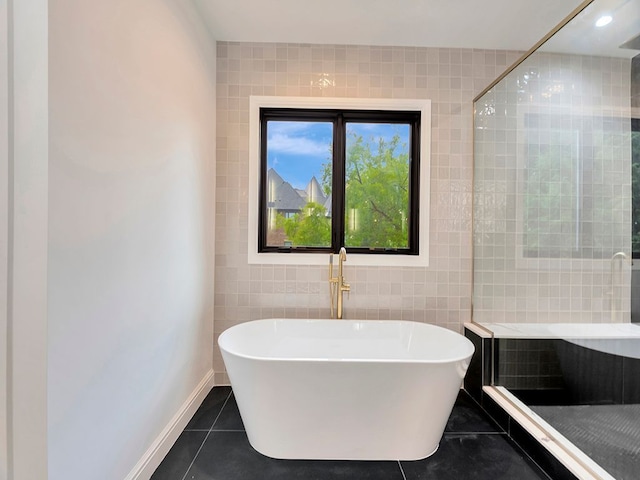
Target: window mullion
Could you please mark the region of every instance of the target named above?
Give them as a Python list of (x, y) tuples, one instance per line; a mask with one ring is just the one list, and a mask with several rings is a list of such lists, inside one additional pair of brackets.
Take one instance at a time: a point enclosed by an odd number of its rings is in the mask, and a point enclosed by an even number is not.
[(345, 188), (346, 168), (345, 161), (346, 130), (344, 118), (342, 114), (337, 114), (334, 123), (333, 167), (332, 190), (332, 250), (337, 253), (340, 247), (344, 245), (345, 203)]

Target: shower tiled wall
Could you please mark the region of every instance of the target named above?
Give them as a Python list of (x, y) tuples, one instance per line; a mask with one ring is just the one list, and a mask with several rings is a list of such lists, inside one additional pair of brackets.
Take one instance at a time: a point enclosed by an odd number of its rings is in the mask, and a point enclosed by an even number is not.
[(494, 377), (495, 384), (513, 390), (561, 389), (563, 385), (562, 373), (556, 351), (556, 340), (548, 339), (517, 339), (501, 338), (495, 340), (494, 345), (497, 348)]
[(476, 152), (474, 193), (475, 197), (474, 276), (474, 320), (480, 322), (628, 322), (630, 317), (630, 260), (611, 263), (611, 257), (619, 251), (631, 255), (630, 59), (535, 53), (520, 65), (481, 99), (477, 104), (475, 134)]
[[(430, 48), (244, 43), (219, 42), (217, 48), (217, 157), (215, 327), (216, 337), (230, 326), (253, 319), (277, 317), (321, 318), (329, 316), (327, 267), (250, 265), (247, 261), (248, 162), (258, 160), (249, 158), (249, 95), (432, 99), (430, 264), (428, 268), (351, 267), (347, 262), (345, 275), (352, 287), (350, 296), (345, 299), (345, 317), (350, 318), (377, 319), (402, 319), (433, 323), (458, 331), (470, 317), (472, 262), (471, 256), (472, 180), (472, 102), (474, 97), (520, 56), (518, 52)], [(222, 360), (216, 348), (214, 367), (219, 384), (226, 381)]]

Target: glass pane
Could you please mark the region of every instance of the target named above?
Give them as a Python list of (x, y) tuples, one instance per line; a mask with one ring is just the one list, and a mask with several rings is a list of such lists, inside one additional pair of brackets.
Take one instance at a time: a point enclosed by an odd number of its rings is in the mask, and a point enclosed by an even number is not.
[(267, 152), (267, 180), (266, 197), (267, 246), (294, 247), (328, 247), (331, 243), (331, 185), (333, 124), (329, 122), (289, 121), (268, 121), (266, 145)]
[(629, 230), (628, 219), (629, 210), (623, 195), (629, 193), (618, 186), (629, 181), (625, 172), (629, 167), (629, 152), (624, 152), (622, 147), (629, 144), (630, 123), (628, 118), (596, 115), (588, 116), (556, 113), (550, 114), (524, 114), (524, 131), (526, 142), (526, 167), (523, 172), (524, 183), (523, 212), (523, 257), (556, 258), (610, 258), (616, 246), (627, 243)]
[[(640, 377), (635, 370), (629, 375), (629, 365), (640, 365), (640, 274), (630, 262), (630, 250), (640, 249), (640, 199), (639, 195), (640, 165), (634, 157), (640, 150), (636, 131), (640, 108), (639, 1), (595, 0), (475, 102), (473, 240), (473, 320), (492, 331), (492, 352), (484, 360), (492, 360), (492, 380), (506, 395), (520, 399), (522, 411), (543, 427), (551, 440), (569, 448), (582, 450), (581, 463), (594, 471), (594, 478), (639, 479), (640, 409)], [(606, 15), (613, 20), (607, 25), (597, 22)]]
[(408, 248), (409, 227), (410, 157), (410, 124), (372, 123), (347, 123), (346, 154), (345, 245), (349, 247), (390, 248)]
[(523, 246), (524, 257), (568, 257), (580, 255), (580, 220), (577, 216), (580, 211), (580, 187), (582, 163), (580, 154), (581, 148), (581, 130), (571, 128), (571, 119), (565, 119), (569, 125), (556, 125), (553, 129), (550, 119), (546, 116), (541, 119), (538, 115), (525, 116), (525, 131), (527, 135), (526, 167), (523, 173), (525, 178), (523, 204), (524, 211)]

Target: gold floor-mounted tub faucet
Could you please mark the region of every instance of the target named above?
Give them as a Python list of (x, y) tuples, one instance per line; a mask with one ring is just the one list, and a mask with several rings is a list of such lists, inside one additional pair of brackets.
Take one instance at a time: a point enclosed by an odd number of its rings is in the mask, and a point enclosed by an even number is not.
[(329, 263), (329, 282), (331, 318), (343, 319), (343, 292), (350, 292), (350, 285), (344, 281), (343, 268), (343, 264), (347, 259), (345, 247), (341, 247), (338, 256), (339, 263), (338, 266), (338, 276), (334, 277), (333, 274), (333, 253), (330, 254)]

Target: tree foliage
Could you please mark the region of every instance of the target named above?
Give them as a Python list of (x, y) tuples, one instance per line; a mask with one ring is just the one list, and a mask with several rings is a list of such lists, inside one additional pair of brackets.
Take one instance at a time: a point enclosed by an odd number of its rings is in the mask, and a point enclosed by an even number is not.
[(635, 253), (640, 252), (640, 131), (633, 131), (632, 134), (632, 215), (632, 251)]
[(535, 256), (548, 255), (550, 251), (570, 256), (575, 246), (575, 229), (579, 221), (575, 217), (576, 190), (575, 173), (575, 157), (572, 153), (570, 141), (565, 143), (566, 138), (557, 132), (552, 145), (531, 145), (527, 162), (524, 202), (524, 241), (525, 253)]
[(331, 224), (330, 220), (326, 215), (326, 209), (320, 204), (313, 202), (308, 202), (301, 212), (287, 218), (282, 214), (278, 214), (276, 218), (276, 228), (280, 228), (284, 230), (287, 238), (294, 246), (329, 246), (331, 243)]
[[(579, 143), (576, 139), (576, 129), (568, 130), (558, 129), (549, 133), (549, 138), (544, 144), (530, 143), (527, 158), (523, 199), (524, 215), (524, 255), (536, 257), (593, 258), (607, 258), (624, 246), (628, 238), (629, 208), (621, 185), (629, 179), (612, 170), (617, 148), (622, 144), (629, 144), (627, 134), (618, 129), (590, 130), (582, 128), (581, 133), (583, 140)], [(637, 220), (640, 211), (640, 168), (635, 160), (630, 170), (633, 195), (633, 245), (640, 245), (640, 225)], [(633, 155), (640, 154), (640, 137), (632, 137)]]
[(400, 138), (397, 134), (388, 142), (381, 138), (366, 140), (361, 136), (352, 134), (348, 142), (346, 169), (346, 217), (345, 246), (388, 248), (408, 248), (409, 168), (409, 158), (406, 147), (401, 144)]
[[(408, 247), (409, 183), (409, 158), (407, 145), (402, 143), (399, 134), (387, 141), (382, 138), (367, 138), (350, 132), (347, 143), (346, 170), (345, 246), (350, 247), (403, 248)], [(295, 246), (325, 246), (331, 243), (331, 219), (322, 205), (309, 202), (302, 212), (289, 218), (279, 215), (276, 228), (283, 228), (289, 241)], [(327, 195), (331, 195), (332, 185), (332, 164), (329, 160), (323, 165), (322, 180), (323, 191)]]

